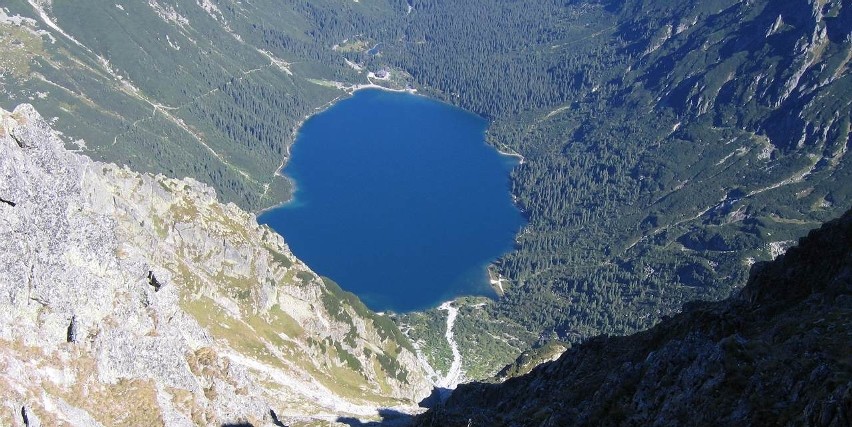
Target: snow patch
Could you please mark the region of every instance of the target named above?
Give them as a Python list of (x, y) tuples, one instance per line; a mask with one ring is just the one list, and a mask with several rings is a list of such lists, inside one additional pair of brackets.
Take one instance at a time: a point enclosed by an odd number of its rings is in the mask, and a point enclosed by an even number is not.
[(220, 9), (210, 0), (197, 0), (197, 5), (204, 9), (215, 21), (225, 22), (225, 20)]
[(171, 47), (176, 50), (180, 50), (180, 46), (173, 42), (171, 40), (169, 36), (170, 35), (166, 35), (166, 40), (167, 42), (170, 46)]
[[(80, 47), (89, 50), (85, 46), (63, 30), (51, 19), (44, 8), (40, 3), (33, 0), (28, 0), (28, 2), (38, 14), (42, 21), (57, 32), (71, 41)], [(43, 2), (49, 6), (51, 4), (48, 2)]]
[(149, 0), (148, 3), (151, 8), (156, 12), (159, 17), (168, 23), (172, 23), (177, 25), (182, 28), (189, 27), (190, 23), (188, 19), (181, 15), (170, 5), (162, 5), (156, 0)]

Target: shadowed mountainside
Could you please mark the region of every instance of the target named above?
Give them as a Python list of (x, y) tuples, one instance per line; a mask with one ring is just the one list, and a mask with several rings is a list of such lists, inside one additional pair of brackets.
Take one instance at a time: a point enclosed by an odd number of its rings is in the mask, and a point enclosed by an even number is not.
[(847, 426), (852, 420), (852, 210), (814, 231), (778, 260), (754, 265), (747, 286), (736, 296), (720, 302), (696, 302), (685, 305), (682, 313), (667, 319), (650, 330), (625, 337), (596, 337), (562, 355), (557, 361), (541, 365), (528, 374), (499, 384), (476, 383), (460, 386), (443, 406), (431, 410), (416, 420), (419, 426), (482, 426), (505, 425), (521, 426), (606, 425), (785, 425)]

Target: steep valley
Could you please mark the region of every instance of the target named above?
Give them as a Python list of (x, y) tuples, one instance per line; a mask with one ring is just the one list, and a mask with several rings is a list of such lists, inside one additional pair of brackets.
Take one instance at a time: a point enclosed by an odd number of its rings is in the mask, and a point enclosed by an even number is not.
[[(439, 386), (474, 380), (500, 383), (463, 385), (444, 405), (415, 420), (422, 425), (698, 424), (687, 410), (710, 414), (720, 423), (843, 425), (849, 422), (848, 297), (848, 214), (785, 256), (808, 231), (843, 215), (852, 204), (849, 146), (852, 125), (852, 6), (847, 0), (485, 0), (462, 2), (451, 0), (199, 0), (97, 1), (8, 0), (0, 9), (0, 242), (0, 395), (6, 396), (0, 425), (173, 425), (362, 423), (396, 413), (420, 413), (417, 403)], [(515, 248), (488, 266), (500, 297), (463, 297), (431, 310), (378, 314), (297, 259), (280, 236), (256, 223), (255, 213), (290, 198), (293, 187), (280, 174), (303, 120), (361, 88), (375, 86), (414, 91), (465, 109), (488, 120), (487, 143), (524, 160), (511, 173), (510, 195), (529, 222), (515, 237)], [(787, 275), (829, 260), (833, 276)], [(819, 287), (796, 293), (803, 281)]]

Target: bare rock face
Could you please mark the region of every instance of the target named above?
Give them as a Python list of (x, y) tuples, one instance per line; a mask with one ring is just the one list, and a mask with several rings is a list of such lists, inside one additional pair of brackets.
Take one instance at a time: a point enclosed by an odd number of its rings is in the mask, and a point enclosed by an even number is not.
[(409, 343), (389, 320), (369, 311), (357, 299), (319, 277), (293, 256), (281, 237), (232, 204), (222, 205), (212, 189), (191, 179), (177, 180), (143, 174), (67, 152), (43, 118), (29, 105), (20, 106), (12, 113), (0, 110), (0, 264), (0, 393), (6, 397), (0, 424), (27, 425), (66, 423), (73, 425), (205, 425), (247, 422), (255, 425), (333, 420), (339, 416), (369, 418), (386, 406), (408, 411), (432, 389)]

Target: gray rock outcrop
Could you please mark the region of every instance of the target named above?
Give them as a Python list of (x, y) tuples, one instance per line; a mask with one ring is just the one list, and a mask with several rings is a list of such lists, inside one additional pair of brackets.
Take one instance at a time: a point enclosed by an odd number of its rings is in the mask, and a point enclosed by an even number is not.
[(318, 276), (292, 255), (282, 238), (233, 204), (221, 205), (212, 189), (191, 179), (178, 180), (142, 174), (66, 151), (46, 121), (29, 105), (21, 105), (12, 112), (0, 111), (0, 225), (0, 364), (0, 394), (7, 396), (0, 424), (65, 423), (73, 425), (187, 425), (249, 422), (255, 425), (272, 424), (271, 409), (288, 425), (343, 416), (375, 417), (383, 406), (412, 406), (431, 389), (409, 343), (392, 324)]

